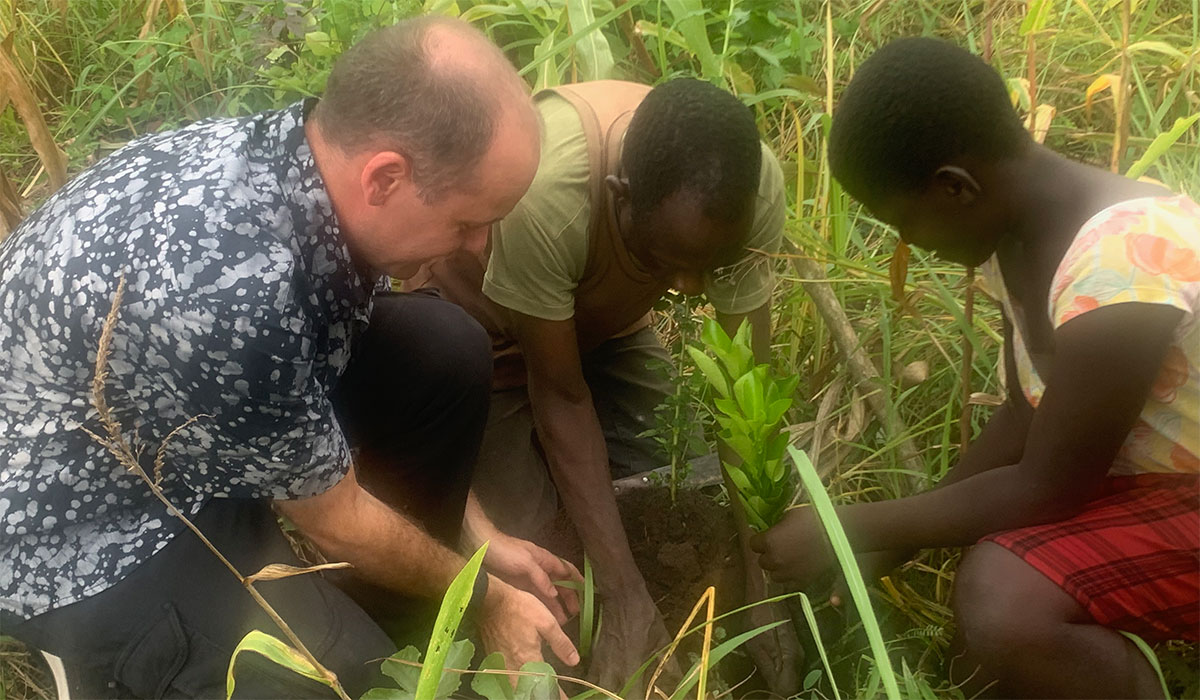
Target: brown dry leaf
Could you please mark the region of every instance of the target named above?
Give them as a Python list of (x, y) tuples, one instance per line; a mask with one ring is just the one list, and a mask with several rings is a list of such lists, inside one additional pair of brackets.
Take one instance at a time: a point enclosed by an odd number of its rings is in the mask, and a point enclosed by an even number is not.
[(968, 405), (980, 405), (997, 407), (1002, 405), (1004, 401), (1002, 397), (995, 395), (982, 392), (974, 392), (969, 395)]
[(13, 36), (11, 33), (0, 45), (0, 93), (7, 94), (26, 128), (31, 142), (51, 180), (52, 185), (57, 189), (67, 182), (67, 165), (65, 156), (55, 143), (40, 107), (31, 88), (12, 57), (11, 50)]
[(342, 569), (351, 568), (352, 565), (346, 562), (336, 562), (303, 567), (299, 567), (283, 564), (268, 564), (256, 573), (246, 577), (245, 583), (276, 580), (323, 570)]
[(928, 379), (929, 375), (929, 367), (927, 362), (923, 360), (917, 360), (906, 365), (901, 371), (899, 376), (902, 389), (918, 385)]
[(897, 245), (890, 262), (889, 269), (892, 297), (897, 303), (904, 303), (905, 299), (904, 288), (906, 282), (911, 252), (907, 244), (901, 241)]
[(23, 214), (20, 196), (5, 175), (2, 169), (0, 169), (0, 242), (23, 220)]
[(1056, 114), (1056, 108), (1048, 104), (1040, 104), (1033, 113), (1026, 119), (1026, 128), (1029, 129), (1034, 140), (1038, 143), (1044, 143), (1048, 131), (1053, 119)]

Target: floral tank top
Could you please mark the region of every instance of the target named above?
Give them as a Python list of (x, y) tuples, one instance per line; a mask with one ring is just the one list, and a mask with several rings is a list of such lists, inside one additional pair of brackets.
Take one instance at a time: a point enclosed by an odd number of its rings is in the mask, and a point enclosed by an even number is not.
[[(1098, 308), (1130, 302), (1169, 305), (1184, 313), (1143, 409), (1110, 469), (1111, 476), (1155, 472), (1200, 473), (1200, 292), (1200, 205), (1185, 196), (1139, 198), (1118, 203), (1097, 213), (1082, 226), (1064, 256), (1053, 278), (1046, 309), (1055, 330), (1077, 316)], [(979, 269), (985, 291), (1000, 301), (1013, 326), (1013, 353), (1021, 389), (1032, 406), (1038, 406), (1045, 388), (1024, 341), (1020, 310), (1013, 305), (1005, 289), (998, 262), (993, 258)]]

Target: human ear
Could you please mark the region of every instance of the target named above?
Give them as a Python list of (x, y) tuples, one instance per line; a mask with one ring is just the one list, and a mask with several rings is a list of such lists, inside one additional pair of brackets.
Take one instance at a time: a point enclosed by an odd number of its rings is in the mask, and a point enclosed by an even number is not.
[(943, 166), (934, 173), (934, 181), (937, 188), (947, 196), (964, 205), (971, 205), (982, 193), (982, 189), (977, 180), (966, 170), (957, 166)]
[(605, 179), (605, 183), (615, 199), (619, 200), (624, 199), (628, 199), (629, 195), (629, 183), (627, 178), (620, 178), (614, 175), (608, 175)]
[(382, 207), (396, 192), (413, 187), (411, 163), (407, 157), (397, 152), (385, 151), (374, 154), (364, 165), (361, 174), (361, 186), (365, 203), (369, 206)]

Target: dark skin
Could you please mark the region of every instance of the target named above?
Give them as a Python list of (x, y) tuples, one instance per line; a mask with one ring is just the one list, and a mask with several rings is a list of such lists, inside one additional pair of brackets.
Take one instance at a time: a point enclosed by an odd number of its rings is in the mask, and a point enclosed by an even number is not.
[[(618, 690), (638, 667), (672, 640), (639, 572), (623, 530), (612, 488), (606, 445), (582, 368), (574, 320), (550, 321), (513, 312), (514, 334), (524, 353), (528, 375), (528, 387), (536, 428), (559, 494), (595, 567), (597, 586), (602, 596), (604, 619), (594, 649), (591, 675), (603, 687)], [(626, 180), (609, 177), (610, 199), (627, 245), (638, 264), (679, 291), (689, 294), (703, 293), (705, 273), (736, 253), (750, 228), (752, 217), (734, 223), (720, 222), (705, 216), (695, 197), (683, 191), (669, 197), (640, 225), (634, 225)], [(720, 315), (722, 326), (735, 330), (745, 317), (751, 320), (755, 354), (765, 359), (769, 353), (769, 309), (766, 305), (745, 315)], [(779, 666), (779, 643), (764, 658)], [(751, 591), (761, 597), (765, 590)]]
[[(1135, 197), (1167, 195), (1167, 191), (1073, 162), (1031, 142), (1018, 157), (999, 163), (964, 158), (939, 169), (923, 192), (866, 203), (880, 219), (896, 227), (903, 239), (957, 262), (976, 265), (996, 253), (1011, 296), (1025, 311), (1026, 339), (1048, 387), (1036, 411), (1016, 395), (992, 418), (979, 440), (937, 488), (908, 498), (838, 507), (837, 512), (852, 546), (876, 576), (921, 548), (970, 546), (989, 533), (1071, 518), (1094, 496), (1141, 410), (1183, 313), (1168, 306), (1130, 303), (1096, 309), (1053, 329), (1047, 317), (1046, 301), (1054, 271), (1083, 222), (1105, 207)], [(960, 631), (954, 677), (985, 685), (1003, 697), (1156, 697), (1160, 692), (1149, 665), (1119, 633), (1095, 624), (1078, 603), (1014, 555), (992, 544), (973, 549), (964, 562), (955, 602)], [(837, 565), (822, 529), (810, 508), (791, 510), (780, 524), (754, 541), (762, 565), (774, 578), (807, 588)], [(998, 629), (1015, 632), (1005, 645), (990, 644)], [(987, 616), (1002, 599), (1012, 603), (1003, 616)]]

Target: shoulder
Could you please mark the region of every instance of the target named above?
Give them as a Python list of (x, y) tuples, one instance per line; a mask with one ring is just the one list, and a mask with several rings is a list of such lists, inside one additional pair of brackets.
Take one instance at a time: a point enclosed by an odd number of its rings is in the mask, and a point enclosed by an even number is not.
[(1180, 196), (1135, 199), (1106, 208), (1083, 225), (1061, 261), (1052, 283), (1050, 301), (1055, 324), (1059, 325), (1091, 309), (1128, 302), (1163, 304), (1177, 307), (1192, 315), (1200, 306), (1200, 208), (1188, 198)]

